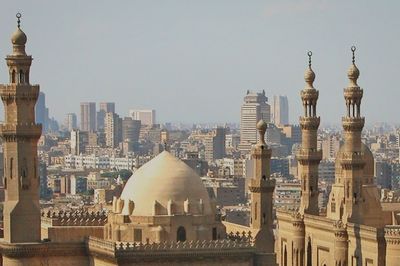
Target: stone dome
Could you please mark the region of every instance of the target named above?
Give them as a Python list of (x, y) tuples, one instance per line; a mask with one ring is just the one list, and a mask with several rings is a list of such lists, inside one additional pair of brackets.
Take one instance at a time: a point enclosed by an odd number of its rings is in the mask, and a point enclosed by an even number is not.
[(19, 28), (17, 28), (17, 30), (13, 33), (11, 38), (12, 44), (17, 45), (25, 45), (27, 41), (27, 37), (25, 33)]
[(313, 83), (315, 79), (315, 74), (313, 70), (312, 70), (311, 67), (307, 68), (304, 74), (304, 78), (307, 84), (308, 84), (308, 88), (313, 88)]
[(155, 208), (157, 208), (157, 215), (168, 215), (168, 205), (172, 206), (173, 214), (182, 214), (187, 213), (194, 214), (211, 215), (214, 213), (212, 209), (208, 193), (199, 176), (190, 167), (167, 151), (163, 152), (139, 168), (129, 179), (120, 197), (126, 204), (130, 199), (134, 204), (133, 216), (153, 216), (155, 212)]

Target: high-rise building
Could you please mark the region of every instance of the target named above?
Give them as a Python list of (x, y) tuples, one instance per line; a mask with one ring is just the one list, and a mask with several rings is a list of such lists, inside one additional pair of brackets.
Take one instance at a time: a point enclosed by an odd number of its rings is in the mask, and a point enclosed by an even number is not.
[(336, 154), (339, 150), (340, 146), (340, 140), (338, 136), (332, 135), (333, 136), (328, 136), (326, 139), (322, 140), (322, 148), (323, 160), (327, 160), (336, 158)]
[(275, 95), (271, 104), (271, 119), (274, 124), (278, 126), (288, 125), (289, 123), (289, 107), (288, 100), (287, 96), (277, 96)]
[(205, 160), (208, 161), (213, 161), (217, 159), (222, 159), (225, 155), (225, 140), (226, 132), (225, 128), (221, 127), (218, 127), (215, 129), (206, 136), (204, 140), (205, 152)]
[(74, 155), (79, 155), (82, 153), (84, 153), (86, 145), (88, 145), (88, 136), (89, 132), (85, 131), (82, 131), (75, 129), (76, 130), (72, 130), (70, 136), (70, 140), (71, 154)]
[[(19, 15), (18, 18), (18, 28), (13, 34), (11, 39), (13, 46), (13, 50), (12, 54), (6, 57), (7, 65), (9, 69), (9, 83), (0, 85), (0, 90), (1, 98), (4, 104), (5, 111), (4, 122), (0, 127), (0, 135), (3, 141), (5, 166), (4, 173), (5, 201), (3, 206), (4, 236), (3, 241), (7, 243), (29, 243), (41, 241), (41, 227), (39, 197), (39, 192), (40, 180), (38, 175), (37, 144), (42, 132), (42, 125), (36, 124), (35, 115), (35, 105), (39, 95), (39, 85), (30, 85), (30, 69), (33, 58), (25, 53), (25, 45), (27, 41), (27, 37), (20, 27)], [(4, 265), (8, 265), (9, 263), (3, 261)]]
[(113, 102), (102, 102), (100, 103), (99, 104), (99, 110), (97, 113), (97, 130), (99, 131), (103, 131), (104, 129), (104, 124), (105, 114), (110, 112), (111, 113), (115, 113), (115, 103)]
[(146, 109), (148, 110), (130, 110), (129, 112), (129, 116), (130, 116), (135, 120), (140, 120), (142, 125), (150, 126), (156, 123), (156, 114), (155, 110), (151, 109)]
[(105, 114), (104, 133), (105, 131), (106, 145), (107, 147), (116, 148), (122, 140), (122, 119), (115, 113), (109, 112)]
[(75, 129), (77, 129), (77, 117), (75, 113), (69, 113), (66, 115), (65, 122), (65, 127), (67, 131), (71, 131)]
[(42, 125), (43, 130), (44, 132), (47, 127), (48, 117), (48, 109), (46, 108), (45, 101), (45, 95), (43, 92), (39, 92), (39, 96), (35, 107), (35, 113), (36, 123)]
[(82, 102), (80, 105), (80, 118), (81, 128), (79, 128), (83, 131), (96, 131), (96, 104), (93, 102)]
[(128, 140), (132, 142), (138, 142), (139, 140), (140, 129), (141, 125), (141, 121), (139, 120), (135, 120), (130, 117), (125, 117), (122, 121), (122, 140), (124, 141)]
[(250, 151), (251, 145), (256, 144), (257, 140), (257, 131), (255, 126), (260, 119), (268, 123), (270, 122), (270, 105), (267, 103), (268, 99), (265, 94), (264, 89), (261, 93), (248, 91), (244, 98), (244, 102), (241, 107), (240, 135), (240, 142), (239, 149), (243, 151)]

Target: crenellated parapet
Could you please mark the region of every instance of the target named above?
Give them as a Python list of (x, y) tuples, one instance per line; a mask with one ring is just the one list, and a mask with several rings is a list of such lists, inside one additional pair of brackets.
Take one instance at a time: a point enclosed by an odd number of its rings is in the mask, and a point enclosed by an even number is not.
[(253, 243), (249, 240), (231, 240), (227, 239), (217, 240), (204, 240), (180, 242), (172, 241), (156, 243), (128, 242), (117, 242), (105, 240), (93, 237), (89, 237), (87, 241), (90, 252), (99, 252), (114, 257), (139, 255), (137, 254), (151, 252), (152, 256), (158, 255), (158, 252), (169, 252), (174, 251), (193, 252), (206, 251), (223, 252), (229, 250), (236, 250), (237, 252), (244, 251), (254, 251)]
[(388, 244), (395, 245), (399, 245), (400, 247), (400, 227), (399, 225), (397, 226), (386, 226), (384, 229), (384, 233), (385, 239)]
[(41, 219), (43, 223), (49, 226), (104, 226), (107, 222), (107, 212), (103, 211), (94, 212), (84, 211), (75, 211), (67, 212), (61, 211), (57, 212), (48, 210), (50, 211), (41, 213)]

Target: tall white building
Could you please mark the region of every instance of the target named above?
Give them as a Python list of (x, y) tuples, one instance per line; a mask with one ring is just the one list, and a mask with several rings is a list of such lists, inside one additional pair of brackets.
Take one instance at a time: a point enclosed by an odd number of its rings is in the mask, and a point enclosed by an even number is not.
[(278, 126), (281, 125), (288, 125), (289, 123), (289, 109), (288, 100), (287, 96), (277, 96), (275, 95), (271, 104), (271, 119), (274, 124)]
[(156, 123), (156, 114), (154, 109), (149, 109), (145, 110), (130, 110), (129, 113), (129, 117), (130, 115), (133, 119), (134, 120), (140, 120), (142, 125), (148, 125), (150, 126)]
[(269, 123), (271, 114), (270, 105), (267, 103), (268, 99), (265, 95), (265, 91), (259, 92), (253, 92), (248, 90), (246, 95), (244, 98), (244, 102), (241, 107), (240, 135), (240, 142), (239, 149), (243, 151), (250, 151), (252, 145), (257, 143), (257, 137), (258, 139), (256, 125), (259, 120), (262, 119), (267, 123)]
[(118, 147), (118, 145), (122, 140), (122, 119), (115, 113), (111, 112), (107, 112), (105, 115), (104, 124), (104, 129), (106, 141), (106, 146), (109, 147), (114, 148)]
[(69, 113), (66, 115), (65, 122), (65, 126), (68, 131), (73, 131), (71, 130), (77, 129), (77, 117), (75, 113)]

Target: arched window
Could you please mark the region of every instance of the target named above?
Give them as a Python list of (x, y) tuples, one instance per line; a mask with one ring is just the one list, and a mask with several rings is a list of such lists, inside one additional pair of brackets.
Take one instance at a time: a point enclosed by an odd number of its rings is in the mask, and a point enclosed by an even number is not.
[(284, 258), (283, 265), (285, 266), (289, 265), (287, 263), (287, 251), (286, 246), (285, 244), (284, 253)]
[(24, 74), (22, 70), (20, 70), (19, 73), (19, 83), (25, 83), (25, 79)]
[(255, 214), (254, 217), (256, 221), (257, 219), (257, 201), (255, 204), (255, 209), (254, 210)]
[(16, 81), (16, 72), (14, 69), (11, 74), (11, 83), (15, 83)]
[(11, 158), (10, 161), (10, 177), (12, 180), (13, 176), (13, 158)]
[(182, 226), (180, 226), (177, 230), (177, 241), (182, 242), (186, 241), (186, 231), (184, 227)]
[(312, 251), (311, 240), (309, 237), (308, 241), (307, 252), (307, 266), (312, 266)]

